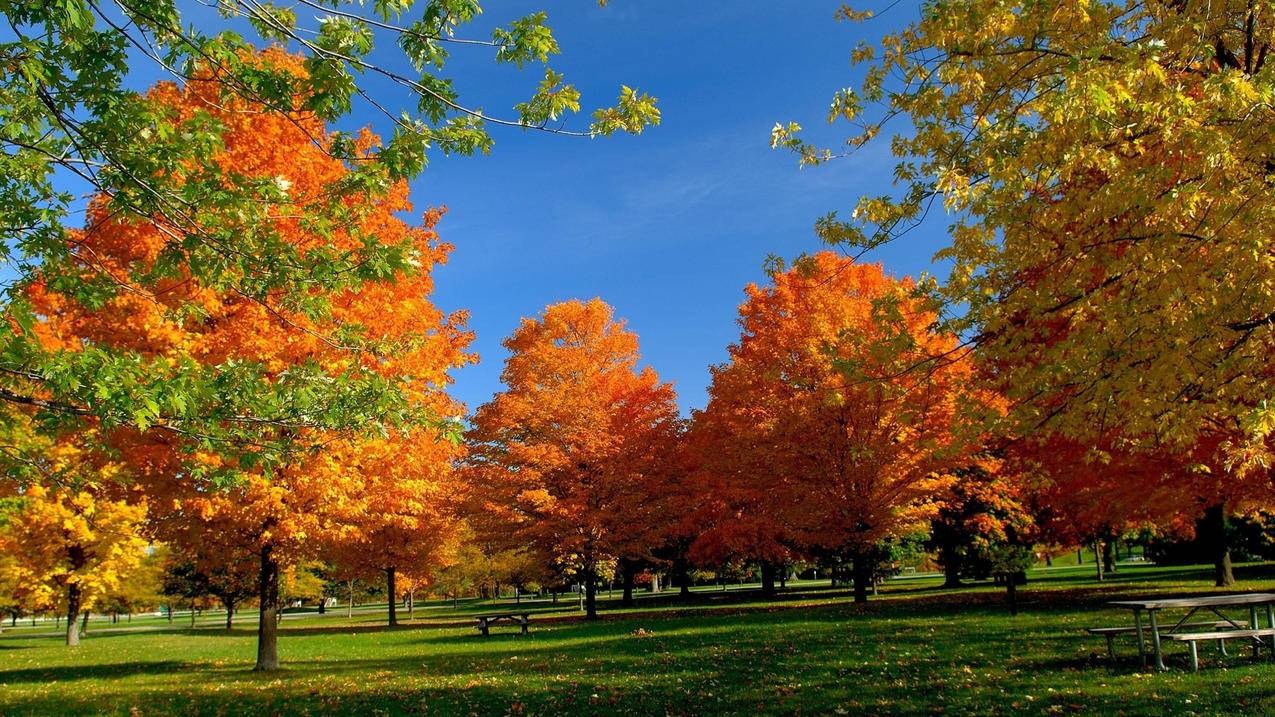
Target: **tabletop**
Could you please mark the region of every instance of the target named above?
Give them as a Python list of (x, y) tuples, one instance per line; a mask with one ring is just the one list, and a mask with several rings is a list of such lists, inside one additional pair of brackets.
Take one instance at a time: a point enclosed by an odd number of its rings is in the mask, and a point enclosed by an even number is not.
[(1151, 610), (1169, 608), (1188, 608), (1245, 605), (1264, 604), (1275, 603), (1275, 593), (1247, 593), (1243, 594), (1180, 598), (1151, 598), (1139, 600), (1110, 601), (1109, 605), (1120, 607)]

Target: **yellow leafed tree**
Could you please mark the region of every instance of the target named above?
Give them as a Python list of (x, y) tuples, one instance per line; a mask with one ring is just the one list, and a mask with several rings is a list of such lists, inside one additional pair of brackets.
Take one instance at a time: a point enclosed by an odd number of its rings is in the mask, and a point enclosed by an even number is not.
[(940, 292), (953, 308), (952, 328), (975, 341), (1009, 397), (1014, 433), (1054, 432), (1087, 443), (1118, 428), (1127, 443), (1191, 448), (1201, 441), (1216, 441), (1229, 468), (1238, 472), (1269, 465), (1275, 421), (1270, 356), (1275, 346), (1275, 156), (1275, 77), (1270, 61), (1275, 40), (1275, 8), (1263, 1), (1116, 0), (1103, 2), (968, 0), (924, 4), (912, 25), (854, 53), (867, 72), (861, 86), (836, 93), (828, 119), (852, 126), (845, 149), (825, 149), (803, 141), (796, 123), (776, 125), (772, 144), (794, 150), (807, 165), (832, 160), (891, 132), (897, 192), (859, 198), (851, 217), (828, 215), (816, 225), (826, 240), (866, 250), (897, 239), (945, 206), (952, 222), (950, 244), (939, 255), (953, 267)]
[(0, 532), (0, 551), (14, 556), (14, 560), (0, 564), (0, 568), (9, 572), (6, 578), (33, 596), (35, 602), (46, 604), (64, 600), (67, 615), (66, 644), (79, 644), (78, 616), (93, 606), (100, 597), (119, 586), (121, 578), (140, 564), (148, 543), (138, 532), (146, 512), (145, 506), (102, 497), (89, 488), (80, 490), (34, 485), (27, 489)]

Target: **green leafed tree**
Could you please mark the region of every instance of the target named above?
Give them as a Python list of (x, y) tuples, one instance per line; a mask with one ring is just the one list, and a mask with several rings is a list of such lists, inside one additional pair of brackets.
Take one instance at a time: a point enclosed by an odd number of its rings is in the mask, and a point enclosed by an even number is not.
[[(353, 251), (328, 240), (358, 223), (369, 196), (382, 196), (398, 183), (422, 171), (433, 154), (469, 155), (491, 151), (495, 126), (586, 138), (641, 130), (660, 121), (654, 98), (623, 86), (616, 101), (574, 127), (569, 118), (581, 109), (581, 94), (547, 63), (560, 51), (544, 12), (518, 18), (481, 37), (466, 34), (483, 8), (477, 0), (306, 0), (284, 4), (253, 0), (190, 4), (167, 0), (15, 0), (0, 4), (7, 27), (0, 46), (0, 261), (13, 269), (2, 277), (5, 330), (0, 336), (0, 401), (30, 407), (46, 423), (91, 418), (107, 428), (123, 425), (216, 443), (248, 446), (253, 461), (275, 461), (270, 445), (293, 442), (306, 429), (354, 430), (417, 418), (404, 409), (401, 386), (364, 371), (359, 375), (331, 375), (313, 367), (278, 374), (255, 364), (211, 365), (152, 356), (125, 341), (88, 341), (73, 351), (39, 340), (43, 316), (27, 299), (32, 282), (93, 312), (124, 292), (165, 304), (167, 315), (199, 320), (197, 306), (169, 294), (175, 283), (190, 281), (213, 291), (257, 302), (273, 312), (321, 323), (331, 308), (325, 296), (421, 269), (410, 245), (368, 232)], [(326, 126), (345, 116), (379, 113), (393, 129), (387, 140), (371, 149), (354, 134), (324, 131), (313, 143), (348, 168), (320, 195), (296, 201), (285, 183), (221, 162), (223, 125), (211, 112), (182, 114), (133, 88), (156, 74), (185, 86), (195, 78), (214, 79), (211, 103), (280, 113), (309, 128)], [(500, 117), (465, 103), (449, 72), (451, 54), (489, 52), (494, 62), (517, 69), (541, 67), (542, 81), (529, 83), (529, 96)], [(74, 240), (79, 227), (92, 221), (150, 223), (165, 237), (152, 262), (112, 263)], [(322, 338), (333, 346), (374, 358), (394, 350), (373, 341), (359, 326), (348, 325)], [(253, 49), (273, 44), (303, 56), (302, 70), (261, 61)], [(284, 238), (284, 223), (314, 239), (304, 251)], [(480, 101), (480, 87), (465, 96)]]

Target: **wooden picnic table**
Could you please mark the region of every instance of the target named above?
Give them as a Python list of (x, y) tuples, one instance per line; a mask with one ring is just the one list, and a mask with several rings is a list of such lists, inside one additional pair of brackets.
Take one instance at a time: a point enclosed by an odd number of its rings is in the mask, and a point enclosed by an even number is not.
[[(1260, 631), (1267, 634), (1275, 629), (1275, 593), (1248, 593), (1242, 594), (1179, 598), (1149, 598), (1145, 599), (1112, 601), (1109, 605), (1130, 609), (1134, 612), (1135, 628), (1140, 658), (1145, 666), (1147, 659), (1141, 613), (1146, 612), (1149, 620), (1149, 627), (1156, 669), (1165, 670), (1161, 642), (1162, 634), (1182, 636), (1177, 633), (1199, 610), (1208, 610), (1238, 631), (1247, 630), (1245, 634), (1236, 634), (1235, 637), (1249, 637), (1263, 644), (1262, 635), (1248, 633), (1259, 631), (1258, 607), (1264, 608), (1270, 630)], [(1185, 615), (1166, 630), (1162, 631), (1157, 614), (1162, 610), (1186, 610)], [(1222, 613), (1222, 608), (1247, 607), (1249, 612), (1249, 625), (1243, 625)], [(1192, 641), (1192, 655), (1196, 654)]]
[(476, 626), (483, 636), (488, 636), (490, 627), (494, 624), (501, 622), (511, 622), (520, 626), (522, 634), (527, 634), (529, 626), (529, 612), (510, 612), (477, 616), (478, 625)]

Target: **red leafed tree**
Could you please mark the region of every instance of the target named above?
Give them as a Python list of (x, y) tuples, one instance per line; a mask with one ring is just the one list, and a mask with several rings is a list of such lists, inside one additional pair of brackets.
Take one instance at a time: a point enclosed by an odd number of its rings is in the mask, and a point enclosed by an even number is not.
[(1057, 543), (1076, 545), (1091, 544), (1108, 558), (1097, 563), (1101, 580), (1103, 563), (1110, 565), (1111, 540), (1126, 529), (1152, 525), (1165, 532), (1188, 536), (1200, 525), (1213, 553), (1217, 586), (1234, 584), (1224, 523), (1230, 513), (1270, 504), (1275, 497), (1265, 471), (1246, 470), (1239, 473), (1228, 469), (1228, 450), (1217, 435), (1185, 451), (1169, 445), (1147, 447), (1125, 440), (1116, 429), (1100, 441), (1086, 444), (1051, 433), (1013, 443), (1008, 453), (1020, 472), (1028, 476), (1029, 496), (1038, 521), (1047, 538)]
[(730, 347), (730, 361), (714, 369), (709, 404), (694, 417), (703, 493), (717, 503), (717, 513), (694, 549), (701, 559), (734, 555), (758, 560), (773, 573), (774, 565), (801, 551), (819, 549), (855, 559), (855, 599), (865, 600), (872, 572), (871, 553), (878, 541), (915, 529), (933, 514), (954, 458), (953, 420), (958, 409), (959, 389), (970, 374), (964, 362), (954, 360), (955, 338), (932, 332), (935, 316), (912, 295), (910, 282), (887, 277), (879, 265), (862, 264), (825, 251), (774, 277), (771, 286), (750, 286), (740, 311), (741, 339)]
[(633, 538), (651, 534), (648, 528), (659, 517), (649, 513), (648, 497), (660, 491), (663, 461), (671, 450), (677, 427), (675, 393), (651, 368), (639, 369), (638, 339), (601, 299), (595, 299), (551, 304), (537, 319), (526, 319), (503, 344), (511, 352), (501, 376), (506, 388), (476, 412), (469, 438), (472, 446), (469, 473), (474, 499), (511, 541), (535, 548), (547, 560), (570, 568), (585, 586), (587, 617), (596, 617), (596, 584), (599, 568), (613, 559), (630, 556), (640, 549)]

